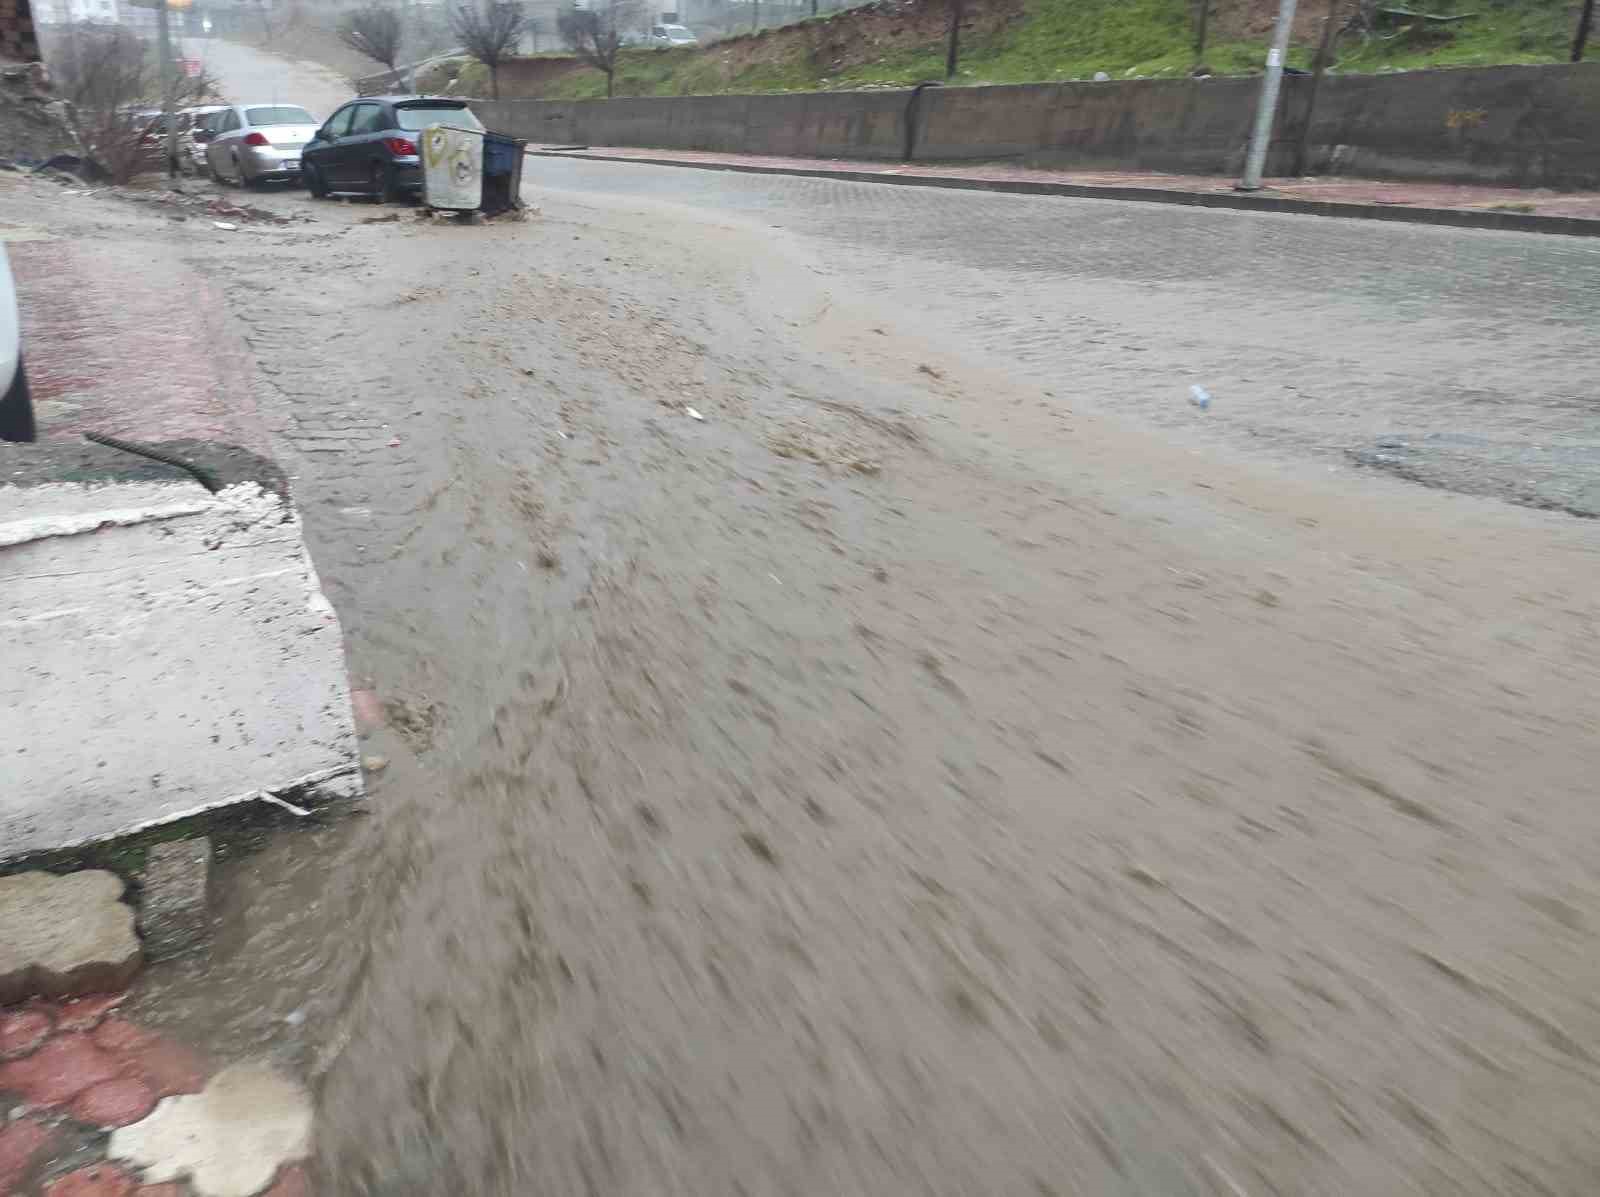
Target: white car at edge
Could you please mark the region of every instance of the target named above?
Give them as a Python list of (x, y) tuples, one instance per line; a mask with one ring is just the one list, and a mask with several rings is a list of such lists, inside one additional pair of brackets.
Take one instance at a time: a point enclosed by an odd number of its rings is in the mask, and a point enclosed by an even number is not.
[(31, 400), (21, 349), (19, 312), (14, 282), (7, 253), (0, 244), (0, 440), (32, 442), (36, 436)]

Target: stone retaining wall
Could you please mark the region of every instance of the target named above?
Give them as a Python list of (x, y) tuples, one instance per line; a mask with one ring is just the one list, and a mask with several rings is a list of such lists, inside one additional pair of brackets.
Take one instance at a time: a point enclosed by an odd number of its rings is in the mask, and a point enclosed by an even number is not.
[[(918, 161), (1011, 160), (1034, 166), (1229, 174), (1239, 170), (1260, 80), (1249, 78), (1063, 83), (851, 92), (624, 99), (569, 102), (526, 100), (476, 101), (475, 108), (488, 127), (542, 144), (581, 144), (856, 159), (900, 160), (911, 130)], [(1479, 68), (1325, 78), (1308, 139), (1310, 173), (1582, 189), (1600, 187), (1600, 64)], [(1286, 78), (1269, 173), (1287, 173), (1303, 126), (1310, 79)]]

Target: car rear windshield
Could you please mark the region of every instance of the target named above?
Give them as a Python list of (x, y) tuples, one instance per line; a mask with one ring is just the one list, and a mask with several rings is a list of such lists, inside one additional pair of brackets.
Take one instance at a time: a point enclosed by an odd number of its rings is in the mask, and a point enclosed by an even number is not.
[(317, 123), (303, 108), (291, 106), (271, 106), (247, 108), (247, 119), (249, 124), (256, 127), (280, 125), (312, 125)]
[(452, 125), (474, 130), (482, 130), (483, 126), (468, 107), (440, 105), (436, 106), (410, 106), (397, 108), (398, 125), (402, 130), (418, 131), (434, 124)]

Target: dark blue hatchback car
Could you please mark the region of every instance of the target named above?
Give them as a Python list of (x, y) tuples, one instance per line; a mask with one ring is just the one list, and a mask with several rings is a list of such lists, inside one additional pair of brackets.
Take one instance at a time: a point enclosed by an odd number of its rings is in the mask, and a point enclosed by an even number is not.
[(301, 175), (311, 195), (319, 198), (338, 191), (373, 195), (388, 203), (422, 189), (420, 133), (430, 125), (441, 124), (477, 130), (484, 128), (463, 99), (411, 95), (357, 98), (336, 111), (304, 146), (301, 156)]

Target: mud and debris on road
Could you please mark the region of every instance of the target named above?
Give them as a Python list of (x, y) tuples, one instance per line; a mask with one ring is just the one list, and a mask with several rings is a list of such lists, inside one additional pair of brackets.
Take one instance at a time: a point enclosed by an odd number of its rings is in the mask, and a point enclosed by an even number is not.
[[(1592, 486), (1591, 360), (1569, 348), (1589, 321), (1597, 259), (1577, 240), (965, 193), (548, 159), (527, 179), (544, 217), (461, 234), (373, 206), (264, 191), (250, 202), (299, 220), (242, 238), (197, 238), (131, 205), (68, 208), (63, 228), (177, 257), (218, 288), (347, 636), (370, 775), (371, 817), (312, 827), (222, 867), (213, 951), (148, 973), (135, 1006), (227, 1061), (258, 1050), (315, 1087), (317, 1191), (332, 1194), (1587, 1193), (1596, 1167), (1599, 882), (1594, 869), (1596, 523), (1521, 502), (1524, 458), (1470, 454), (1472, 439), (1546, 456), (1560, 488)], [(1456, 435), (1461, 485), (1426, 488), (1349, 461), (1363, 446)], [(0, 186), (0, 221), (34, 219)], [(1219, 397), (1202, 419), (1186, 399), (1191, 384)]]

